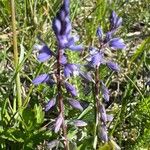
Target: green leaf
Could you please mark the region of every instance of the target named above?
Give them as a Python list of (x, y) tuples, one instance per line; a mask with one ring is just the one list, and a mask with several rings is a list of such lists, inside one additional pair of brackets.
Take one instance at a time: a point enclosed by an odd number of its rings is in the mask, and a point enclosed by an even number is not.
[(25, 133), (18, 129), (14, 128), (11, 128), (7, 130), (2, 133), (1, 137), (8, 140), (18, 142), (22, 142), (20, 143), (24, 142), (24, 140), (26, 137)]
[[(134, 54), (131, 58), (130, 60), (130, 64), (136, 60), (145, 50), (148, 51), (150, 46), (149, 44), (150, 42), (150, 37), (148, 38), (142, 42), (142, 43), (139, 48), (138, 47)], [(148, 47), (147, 48), (147, 46), (148, 46)]]
[(20, 46), (20, 50), (22, 51), (20, 51), (19, 64), (21, 63), (24, 58), (24, 49), (25, 49), (23, 45), (21, 43)]
[(80, 119), (86, 115), (92, 108), (92, 106), (90, 105), (80, 114), (81, 115), (77, 118)]
[(107, 143), (102, 146), (100, 146), (98, 150), (113, 150), (111, 145)]
[(30, 130), (34, 129), (34, 127), (36, 123), (35, 115), (33, 111), (31, 109), (27, 108), (23, 110), (22, 115), (23, 120), (22, 121), (23, 124), (25, 129), (29, 131)]
[(38, 106), (37, 103), (34, 107), (35, 116), (37, 124), (42, 124), (44, 120), (44, 111), (43, 113), (41, 105)]
[(98, 150), (121, 150), (121, 148), (117, 145), (115, 141), (111, 140), (107, 143), (106, 143), (102, 146), (100, 146)]

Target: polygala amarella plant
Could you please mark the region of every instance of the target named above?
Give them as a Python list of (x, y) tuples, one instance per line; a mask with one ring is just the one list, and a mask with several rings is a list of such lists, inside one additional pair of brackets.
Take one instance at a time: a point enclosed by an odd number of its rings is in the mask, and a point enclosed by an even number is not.
[[(62, 5), (57, 13), (55, 18), (53, 19), (52, 28), (55, 34), (57, 41), (57, 51), (55, 52), (48, 48), (48, 46), (40, 39), (39, 39), (41, 43), (39, 46), (39, 44), (35, 45), (35, 50), (36, 48), (39, 52), (37, 58), (40, 62), (44, 62), (53, 57), (56, 61), (56, 70), (55, 67), (53, 72), (49, 74), (45, 74), (45, 73), (40, 75), (33, 80), (33, 85), (38, 85), (42, 83), (45, 83), (50, 86), (57, 86), (57, 92), (55, 96), (49, 100), (45, 107), (45, 111), (49, 111), (52, 107), (58, 104), (59, 108), (59, 113), (54, 125), (54, 132), (57, 133), (61, 128), (62, 126), (63, 134), (65, 149), (69, 149), (69, 146), (67, 136), (67, 127), (65, 122), (64, 107), (64, 103), (63, 90), (61, 89), (66, 89), (66, 92), (71, 96), (70, 100), (68, 100), (68, 103), (72, 106), (77, 108), (81, 110), (82, 106), (78, 107), (78, 102), (72, 98), (73, 97), (77, 96), (77, 91), (75, 87), (75, 86), (70, 83), (68, 78), (69, 78), (75, 73), (73, 72), (78, 72), (78, 65), (71, 63), (69, 63), (67, 58), (66, 51), (69, 49), (73, 51), (79, 51), (83, 50), (83, 46), (82, 45), (78, 45), (75, 43), (79, 40), (77, 36), (72, 36), (71, 34), (72, 26), (70, 21), (69, 10), (69, 0), (64, 0)], [(77, 126), (84, 126), (87, 124), (83, 121), (79, 120), (75, 120), (74, 123)], [(57, 79), (57, 81), (56, 82), (53, 78), (54, 75)]]
[[(88, 70), (88, 73), (92, 75), (93, 73), (93, 80), (88, 81), (93, 83), (92, 89), (93, 93), (93, 96), (95, 100), (94, 102), (95, 108), (95, 120), (94, 137), (93, 148), (96, 149), (97, 145), (98, 137), (104, 142), (108, 142), (109, 140), (108, 134), (107, 123), (108, 121), (112, 121), (113, 117), (112, 115), (107, 115), (105, 107), (105, 102), (109, 102), (110, 96), (109, 90), (101, 79), (100, 74), (100, 70), (101, 66), (106, 66), (113, 71), (118, 73), (120, 71), (120, 67), (114, 60), (113, 62), (113, 57), (110, 57), (110, 55), (111, 51), (115, 52), (116, 50), (125, 49), (125, 45), (123, 39), (114, 37), (115, 33), (122, 23), (122, 18), (120, 18), (113, 10), (112, 13), (110, 17), (110, 27), (107, 33), (103, 34), (102, 28), (98, 27), (97, 30), (96, 35), (97, 35), (99, 43), (99, 47), (90, 47), (89, 50), (89, 57), (87, 58), (87, 62), (88, 62), (86, 66)], [(101, 100), (101, 99), (101, 94), (104, 100), (105, 101)]]

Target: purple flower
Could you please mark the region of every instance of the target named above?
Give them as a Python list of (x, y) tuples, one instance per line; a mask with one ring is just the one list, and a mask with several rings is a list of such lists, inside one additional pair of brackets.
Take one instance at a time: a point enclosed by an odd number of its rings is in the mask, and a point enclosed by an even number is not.
[(58, 146), (59, 144), (59, 140), (54, 140), (50, 141), (47, 145), (48, 149), (52, 149)]
[(60, 58), (59, 63), (63, 65), (67, 64), (67, 58), (65, 54), (62, 54)]
[(69, 45), (71, 46), (67, 47), (73, 51), (82, 51), (83, 49), (83, 45), (79, 44), (81, 45), (76, 45), (72, 44), (74, 45)]
[(102, 124), (100, 131), (100, 135), (101, 139), (105, 142), (108, 142), (107, 127), (106, 126)]
[(52, 55), (52, 52), (51, 51), (46, 44), (42, 43), (42, 45), (38, 45), (38, 44), (33, 47), (38, 50), (39, 50), (39, 56), (38, 54), (37, 58), (40, 62), (44, 62), (48, 60)]
[(117, 38), (113, 38), (113, 39), (109, 41), (109, 46), (113, 49), (124, 49), (125, 47), (125, 45), (123, 39)]
[(64, 74), (66, 78), (67, 76), (67, 78), (74, 74), (78, 74), (78, 69), (77, 65), (73, 64), (66, 64), (64, 67)]
[(103, 104), (100, 104), (100, 108), (99, 109), (101, 117), (101, 119), (105, 124), (107, 121), (107, 116), (105, 108)]
[(98, 26), (96, 33), (96, 34), (101, 41), (103, 37), (103, 32), (101, 28), (99, 27)]
[(87, 125), (87, 123), (81, 120), (74, 120), (74, 122), (75, 126), (80, 127), (88, 126)]
[(62, 114), (60, 114), (57, 119), (55, 125), (55, 127), (54, 132), (57, 133), (59, 132), (57, 131), (59, 131), (61, 126), (63, 122), (63, 119)]
[(94, 67), (98, 66), (104, 62), (103, 56), (104, 56), (102, 52), (99, 52), (91, 56), (91, 59), (90, 64), (94, 66)]
[(114, 29), (116, 29), (121, 26), (122, 22), (122, 18), (117, 15), (113, 10), (110, 17), (110, 21), (111, 27), (110, 26), (111, 30)]
[(49, 111), (56, 103), (56, 98), (51, 98), (53, 99), (49, 100), (45, 107), (45, 111)]
[(108, 114), (107, 117), (107, 121), (112, 122), (113, 118), (113, 115), (112, 114)]
[(65, 87), (68, 92), (73, 96), (77, 96), (77, 92), (74, 86), (67, 82), (65, 82)]
[(102, 91), (102, 95), (106, 102), (109, 102), (109, 98), (110, 98), (109, 94), (109, 90), (108, 89), (102, 81), (101, 80), (101, 84), (102, 88), (101, 86)]
[(113, 33), (112, 31), (108, 31), (106, 34), (106, 36), (104, 40), (104, 43), (106, 43), (110, 41), (112, 39)]
[(83, 111), (83, 108), (78, 100), (73, 99), (69, 99), (69, 102), (72, 107), (80, 110), (81, 111)]
[(91, 52), (88, 52), (92, 55), (97, 53), (98, 49), (94, 47), (90, 47), (89, 50)]
[(120, 70), (120, 68), (118, 64), (114, 62), (110, 61), (108, 63), (107, 61), (107, 65), (112, 71), (119, 72)]
[(42, 74), (38, 76), (31, 82), (35, 85), (37, 85), (41, 83), (46, 83), (50, 81), (51, 79), (50, 80), (50, 75), (48, 74)]
[(85, 80), (83, 81), (90, 82), (94, 82), (94, 81), (90, 73), (80, 72), (79, 75)]

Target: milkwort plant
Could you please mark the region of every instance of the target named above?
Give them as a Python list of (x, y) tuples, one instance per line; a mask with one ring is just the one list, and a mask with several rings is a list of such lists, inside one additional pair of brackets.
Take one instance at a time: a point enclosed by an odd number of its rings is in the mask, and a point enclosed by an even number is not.
[[(57, 51), (55, 52), (48, 48), (48, 47), (44, 41), (40, 38), (39, 39), (39, 40), (41, 44), (36, 44), (34, 48), (38, 50), (39, 52), (37, 58), (40, 62), (44, 62), (53, 57), (56, 61), (55, 68), (54, 68), (52, 73), (47, 74), (45, 73), (38, 76), (34, 79), (33, 78), (33, 83), (34, 85), (38, 85), (42, 83), (45, 83), (50, 86), (55, 86), (57, 87), (57, 91), (55, 96), (49, 100), (45, 107), (45, 111), (48, 111), (54, 106), (58, 103), (59, 109), (59, 114), (57, 118), (55, 119), (54, 128), (53, 128), (55, 133), (58, 133), (62, 127), (63, 134), (62, 136), (64, 140), (64, 149), (68, 150), (69, 148), (69, 143), (67, 137), (67, 126), (65, 121), (64, 98), (63, 94), (64, 88), (68, 94), (72, 97), (76, 97), (77, 95), (77, 91), (75, 87), (75, 86), (70, 83), (69, 82), (69, 78), (76, 72), (78, 72), (78, 67), (76, 64), (70, 63), (68, 61), (66, 53), (67, 49), (69, 49), (73, 51), (80, 51), (84, 48), (83, 47), (82, 45), (78, 45), (75, 43), (79, 40), (76, 36), (72, 36), (71, 34), (72, 26), (70, 21), (69, 10), (69, 0), (64, 0), (62, 5), (57, 13), (55, 18), (53, 20), (52, 24), (52, 28), (55, 34), (57, 41)], [(83, 109), (79, 105), (78, 101), (72, 99), (69, 99), (69, 103), (79, 109)], [(74, 123), (78, 126), (80, 126), (81, 122), (83, 124), (85, 123), (79, 120), (76, 120)], [(54, 75), (56, 78), (56, 80), (54, 80)]]
[[(106, 66), (111, 70), (118, 73), (120, 71), (120, 67), (113, 59), (110, 54), (112, 50), (114, 54), (115, 50), (125, 49), (125, 45), (123, 39), (114, 37), (115, 33), (122, 23), (122, 18), (117, 15), (113, 10), (110, 17), (110, 25), (109, 29), (105, 35), (104, 36), (103, 31), (100, 26), (97, 29), (96, 34), (98, 38), (99, 47), (90, 47), (89, 50), (89, 55), (87, 58), (87, 63), (86, 67), (88, 71), (88, 74), (93, 74), (93, 80), (88, 80), (91, 81), (93, 86), (91, 87), (94, 99), (95, 120), (94, 133), (94, 137), (93, 148), (96, 149), (98, 145), (98, 138), (102, 140), (106, 144), (109, 140), (107, 125), (108, 121), (112, 121), (113, 117), (112, 115), (107, 115), (105, 107), (105, 103), (109, 102), (110, 98), (110, 93), (107, 87), (102, 80), (100, 76), (101, 66)], [(101, 96), (102, 96), (104, 100), (101, 100)], [(87, 75), (83, 77), (87, 78)]]

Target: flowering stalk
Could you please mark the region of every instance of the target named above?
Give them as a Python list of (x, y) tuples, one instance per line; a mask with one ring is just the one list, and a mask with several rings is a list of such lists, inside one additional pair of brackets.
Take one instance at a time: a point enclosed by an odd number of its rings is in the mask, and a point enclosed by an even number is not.
[[(17, 71), (18, 63), (18, 54), (17, 43), (17, 39), (16, 26), (15, 11), (15, 5), (14, 0), (11, 0), (11, 11), (12, 23), (13, 37), (13, 44), (14, 56), (14, 60), (15, 70)], [(21, 86), (19, 73), (17, 72), (16, 77), (16, 87), (17, 93), (18, 107), (19, 109), (22, 105), (21, 94)]]
[[(106, 66), (113, 71), (117, 72), (117, 74), (120, 70), (120, 68), (118, 64), (111, 60), (113, 58), (111, 57), (107, 57), (105, 56), (109, 56), (111, 52), (110, 50), (112, 50), (114, 51), (118, 49), (124, 49), (125, 47), (124, 41), (122, 39), (113, 37), (117, 29), (121, 25), (122, 21), (122, 18), (118, 17), (116, 13), (113, 11), (110, 18), (110, 28), (104, 37), (102, 29), (99, 27), (98, 26), (97, 33), (99, 44), (100, 45), (98, 48), (92, 47), (90, 47), (90, 55), (87, 59), (88, 63), (88, 68), (90, 72), (94, 71), (94, 77), (93, 88), (94, 86), (93, 92), (95, 112), (95, 120), (94, 135), (94, 139), (93, 148), (96, 149), (97, 147), (97, 135), (99, 135), (99, 136), (103, 142), (108, 142), (107, 123), (110, 120), (109, 115), (106, 114), (106, 112), (105, 107), (103, 103), (109, 101), (109, 91), (106, 86), (100, 78), (99, 72), (101, 64)], [(104, 101), (99, 99), (100, 97), (100, 91)]]
[[(35, 49), (39, 50), (39, 54), (37, 58), (40, 62), (44, 62), (51, 58), (52, 56), (56, 61), (57, 59), (57, 64), (53, 66), (57, 66), (57, 67), (52, 73), (48, 74), (45, 73), (40, 75), (33, 80), (33, 84), (36, 85), (43, 83), (45, 83), (50, 86), (57, 86), (57, 92), (54, 97), (50, 99), (48, 103), (46, 104), (45, 111), (49, 111), (53, 106), (57, 104), (56, 101), (58, 101), (59, 106), (59, 114), (57, 118), (55, 119), (54, 128), (54, 132), (57, 133), (62, 129), (63, 131), (63, 138), (65, 139), (64, 148), (67, 150), (69, 150), (69, 143), (67, 137), (67, 127), (65, 123), (65, 118), (63, 97), (63, 93), (62, 88), (66, 90), (66, 91), (71, 97), (75, 97), (77, 96), (77, 92), (74, 86), (68, 82), (68, 80), (74, 73), (78, 71), (78, 68), (76, 64), (73, 64), (68, 62), (68, 58), (66, 54), (66, 50), (69, 49), (73, 51), (80, 51), (83, 49), (82, 45), (76, 45), (77, 39), (79, 39), (75, 36), (72, 36), (71, 33), (72, 26), (71, 25), (69, 13), (69, 0), (64, 0), (59, 10), (53, 20), (52, 27), (56, 37), (58, 50), (57, 49), (56, 53), (49, 49), (45, 42), (39, 38), (39, 39), (41, 43), (39, 46), (39, 44), (35, 45)], [(71, 99), (67, 101), (69, 101), (73, 107), (79, 108), (82, 109), (82, 107), (79, 102), (73, 99)], [(81, 120), (77, 120), (74, 124), (74, 125), (79, 126), (84, 126), (87, 124)], [(57, 77), (57, 82), (54, 81), (53, 75)]]

